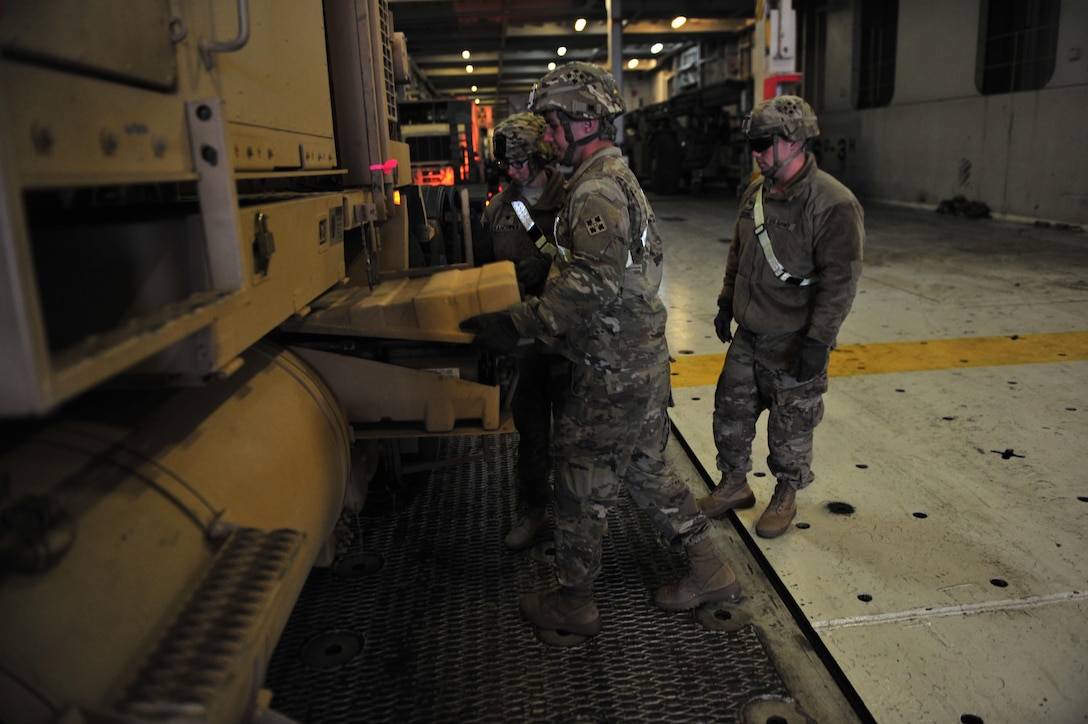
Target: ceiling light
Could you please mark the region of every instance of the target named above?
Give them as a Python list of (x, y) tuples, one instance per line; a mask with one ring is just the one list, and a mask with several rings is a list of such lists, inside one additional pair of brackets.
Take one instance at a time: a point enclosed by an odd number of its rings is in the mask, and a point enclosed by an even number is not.
[(660, 53), (663, 49), (663, 43), (657, 42), (652, 45), (650, 50), (652, 54), (656, 54)]
[(470, 51), (466, 49), (467, 50), (463, 50), (461, 55), (464, 60), (468, 60), (471, 56), (471, 55)]
[(567, 52), (567, 48), (564, 46), (560, 46), (557, 50), (557, 54), (561, 57), (565, 56)]
[(627, 63), (627, 69), (635, 69), (639, 64), (639, 60), (636, 58), (631, 58)]
[(684, 25), (687, 21), (687, 18), (683, 16), (678, 16), (672, 20), (671, 25), (672, 29), (678, 29)]
[(555, 70), (556, 66), (556, 62), (549, 62), (548, 65), (548, 70), (550, 71)]
[(587, 22), (585, 18), (579, 18), (575, 21), (574, 28), (576, 32), (581, 32), (585, 29)]
[(474, 69), (473, 65), (470, 64), (466, 65), (465, 69), (467, 73), (471, 73), (475, 70)]
[(476, 85), (472, 85), (471, 88), (471, 92), (477, 92), (478, 88), (478, 86)]
[(475, 98), (474, 101), (475, 104), (478, 105), (480, 104), (480, 100), (479, 98)]

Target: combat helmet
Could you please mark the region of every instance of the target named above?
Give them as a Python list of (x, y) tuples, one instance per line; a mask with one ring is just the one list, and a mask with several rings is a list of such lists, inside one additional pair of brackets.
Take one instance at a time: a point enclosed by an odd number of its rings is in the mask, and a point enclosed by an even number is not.
[(534, 157), (539, 165), (550, 163), (556, 156), (555, 147), (543, 140), (547, 125), (542, 117), (528, 112), (524, 112), (509, 117), (499, 122), (495, 127), (493, 134), (494, 155), (499, 160), (505, 162), (511, 160), (517, 161)]
[(743, 121), (743, 130), (747, 137), (752, 139), (769, 137), (775, 135), (780, 136), (790, 141), (800, 141), (817, 137), (820, 133), (818, 128), (816, 114), (808, 103), (800, 97), (791, 95), (783, 95), (762, 102), (756, 105)]
[(602, 67), (591, 63), (575, 61), (551, 71), (534, 84), (529, 96), (529, 110), (541, 115), (550, 110), (563, 111), (573, 119), (613, 118), (625, 112), (625, 105), (614, 76)]

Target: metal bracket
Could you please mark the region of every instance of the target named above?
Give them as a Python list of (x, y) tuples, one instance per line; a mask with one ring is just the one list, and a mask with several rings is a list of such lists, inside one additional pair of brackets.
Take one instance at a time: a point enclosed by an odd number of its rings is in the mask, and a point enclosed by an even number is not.
[(225, 122), (220, 98), (185, 102), (191, 152), (194, 168), (198, 175), (197, 190), (203, 228), (208, 252), (209, 272), (213, 288), (235, 290), (241, 288), (243, 281), (240, 246), (238, 240), (237, 195), (227, 148)]

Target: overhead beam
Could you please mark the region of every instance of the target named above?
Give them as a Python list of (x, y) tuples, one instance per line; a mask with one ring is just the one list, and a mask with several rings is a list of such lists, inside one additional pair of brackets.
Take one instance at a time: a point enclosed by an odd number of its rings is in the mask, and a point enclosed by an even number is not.
[[(677, 42), (677, 38), (692, 38), (707, 34), (733, 34), (745, 31), (754, 23), (754, 19), (744, 18), (702, 19), (697, 18), (689, 18), (681, 29), (673, 29), (668, 21), (629, 21), (622, 23), (622, 33), (624, 38), (643, 36), (652, 36), (663, 42)], [(539, 25), (512, 25), (506, 30), (509, 38), (527, 38), (554, 37), (558, 39), (574, 40), (582, 36), (598, 36), (607, 37), (609, 30), (608, 23), (604, 21), (588, 22), (586, 29), (580, 33), (573, 33), (569, 23), (543, 23)]]

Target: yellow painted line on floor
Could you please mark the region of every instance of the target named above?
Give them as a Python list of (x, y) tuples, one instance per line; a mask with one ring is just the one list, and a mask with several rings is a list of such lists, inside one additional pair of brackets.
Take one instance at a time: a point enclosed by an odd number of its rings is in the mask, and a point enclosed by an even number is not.
[[(1088, 331), (1062, 333), (948, 339), (842, 346), (831, 353), (829, 375), (835, 377), (969, 368), (1088, 360)], [(676, 355), (672, 367), (672, 387), (685, 387), (715, 385), (725, 357), (724, 350), (721, 354), (701, 355)]]

